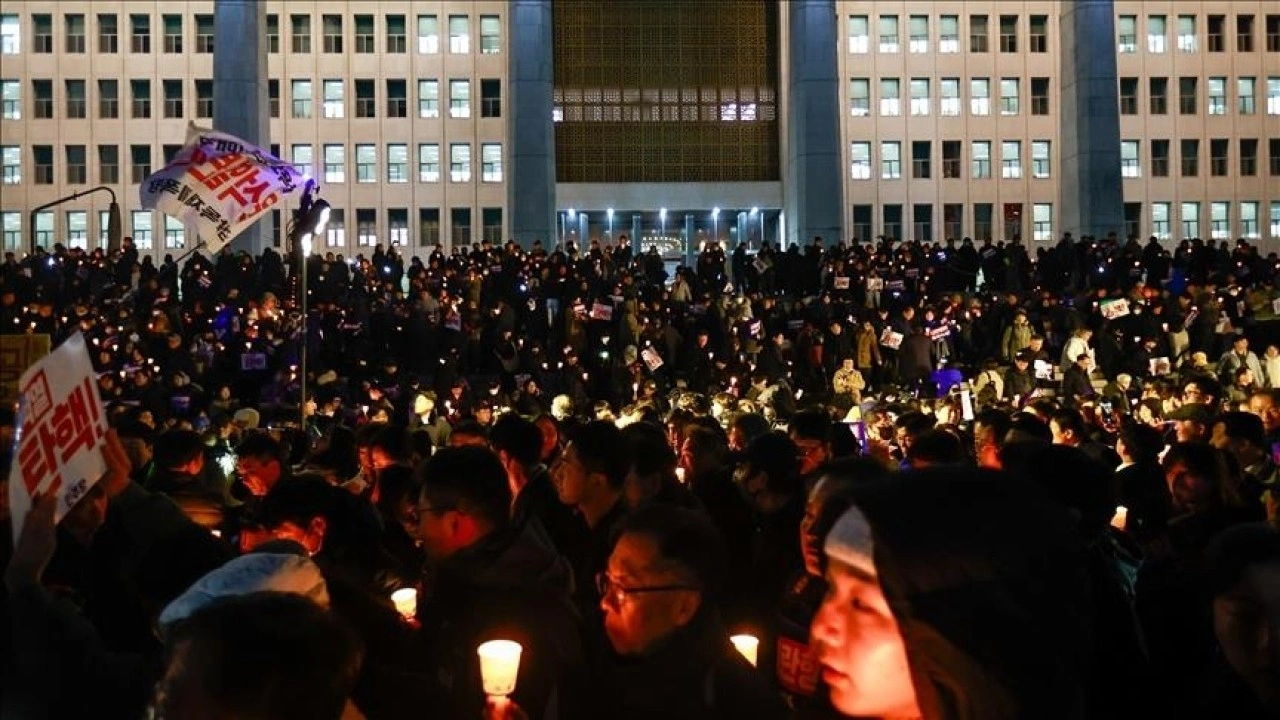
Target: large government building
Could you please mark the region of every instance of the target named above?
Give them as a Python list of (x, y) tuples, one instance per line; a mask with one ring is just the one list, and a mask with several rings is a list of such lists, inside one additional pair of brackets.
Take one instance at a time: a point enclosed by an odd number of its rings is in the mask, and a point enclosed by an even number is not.
[[(349, 255), (396, 243), (412, 254), (486, 240), (611, 241), (623, 235), (677, 257), (714, 238), (733, 243), (870, 240), (879, 235), (929, 241), (968, 236), (1046, 245), (1064, 232), (1257, 241), (1267, 250), (1280, 249), (1280, 6), (1259, 0), (1227, 2), (1105, 0), (897, 2), (829, 0), (371, 0), (59, 1), (0, 0), (0, 158), (0, 246), (7, 252), (60, 242), (92, 248), (105, 245), (108, 193), (98, 192), (34, 213), (50, 202), (105, 185), (120, 199), (125, 234), (156, 257), (190, 251), (198, 241), (179, 221), (139, 208), (138, 184), (181, 148), (190, 122), (256, 140), (313, 177), (335, 210), (323, 246)], [(248, 249), (281, 242), (284, 207), (239, 243)]]

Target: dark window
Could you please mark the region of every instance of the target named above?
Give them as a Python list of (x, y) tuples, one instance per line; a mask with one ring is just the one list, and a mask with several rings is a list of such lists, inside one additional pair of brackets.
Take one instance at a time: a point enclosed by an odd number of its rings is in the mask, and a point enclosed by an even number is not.
[(944, 204), (943, 209), (944, 235), (946, 240), (959, 240), (963, 235), (963, 204)]
[(279, 16), (273, 13), (267, 15), (266, 23), (267, 23), (268, 54), (279, 54)]
[(389, 79), (386, 81), (387, 97), (387, 117), (396, 118), (400, 118), (407, 117), (407, 88), (406, 81), (402, 79)]
[(974, 205), (974, 239), (980, 242), (992, 238), (993, 209), (993, 205), (989, 203), (978, 203)]
[(903, 212), (902, 205), (896, 204), (887, 204), (882, 207), (882, 234), (887, 238), (898, 240), (904, 239), (902, 233)]
[(146, 119), (151, 117), (151, 92), (150, 81), (145, 79), (130, 80), (131, 96), (131, 117), (135, 119)]
[(67, 170), (67, 184), (76, 185), (87, 184), (87, 170), (86, 149), (84, 145), (67, 145), (65, 149)]
[(356, 101), (356, 118), (371, 118), (376, 117), (376, 104), (374, 85), (374, 81), (369, 79), (355, 79)]
[(119, 117), (119, 88), (118, 81), (114, 79), (99, 79), (98, 83), (99, 103), (99, 119), (114, 119)]
[(355, 53), (360, 54), (371, 54), (376, 51), (374, 19), (372, 15), (354, 15), (355, 35)]
[(407, 42), (406, 20), (404, 15), (386, 15), (386, 52), (390, 54), (406, 54)]
[(83, 119), (87, 117), (87, 95), (86, 84), (84, 80), (65, 80), (65, 86), (67, 118), (72, 119)]
[(962, 148), (962, 141), (942, 141), (942, 160), (943, 178), (950, 179), (958, 179), (962, 177), (962, 162), (961, 158)]
[(873, 207), (870, 205), (863, 204), (853, 206), (853, 230), (852, 237), (855, 242), (871, 242), (873, 239)]
[(69, 54), (82, 54), (86, 52), (85, 19), (84, 14), (68, 14), (64, 16), (65, 24), (65, 51)]
[(36, 119), (53, 119), (54, 113), (53, 85), (51, 80), (32, 80), (34, 104), (33, 114)]
[(1169, 164), (1170, 144), (1170, 140), (1151, 140), (1151, 173), (1153, 177), (1169, 177)]
[(501, 79), (481, 79), (480, 83), (481, 91), (481, 118), (501, 118)]
[(1237, 15), (1237, 52), (1252, 52), (1254, 48), (1254, 15)]
[(1181, 177), (1198, 177), (1198, 162), (1199, 140), (1195, 139), (1185, 139), (1180, 142), (1180, 151), (1181, 173)]
[[(130, 52), (137, 54), (149, 54), (151, 50), (151, 37), (150, 16), (146, 14), (130, 14), (131, 39)], [(166, 52), (175, 53), (182, 53), (181, 16), (177, 15), (164, 15), (166, 38)], [(171, 40), (171, 32), (170, 20), (176, 20), (176, 41)], [(171, 43), (175, 48), (170, 50)]]
[(470, 245), (472, 241), (471, 218), (471, 208), (452, 208), (450, 212), (451, 230), (451, 238), (453, 247), (464, 247)]
[(915, 204), (913, 208), (913, 240), (920, 242), (933, 242), (933, 206), (930, 204)]
[(1138, 115), (1138, 89), (1139, 79), (1135, 77), (1124, 77), (1120, 79), (1120, 91), (1119, 110), (1121, 115)]
[(1210, 152), (1211, 176), (1220, 177), (1228, 175), (1228, 149), (1229, 141), (1226, 139), (1212, 139), (1210, 142)]
[(1000, 15), (1000, 44), (1002, 53), (1014, 53), (1018, 52), (1018, 37), (1017, 33), (1018, 19), (1017, 15)]
[[(182, 54), (184, 45), (183, 20), (182, 15), (164, 15), (162, 19), (164, 36), (164, 53), (169, 54)], [(147, 38), (149, 48), (149, 32)]]
[(988, 16), (984, 15), (974, 15), (970, 17), (970, 51), (976, 53), (984, 53), (988, 52), (989, 35)]
[(167, 79), (162, 81), (162, 90), (164, 97), (164, 105), (163, 116), (166, 118), (184, 118), (183, 97), (183, 84), (181, 80), (173, 79)]
[[(196, 118), (213, 118), (214, 108), (213, 81), (206, 79), (195, 81), (196, 101)], [(270, 83), (274, 84), (275, 95), (272, 99), (273, 104), (271, 117), (278, 117), (279, 100), (278, 95), (278, 81), (271, 79)]]
[(290, 16), (291, 20), (292, 50), (293, 54), (303, 54), (311, 52), (311, 24), (310, 15), (302, 14), (295, 14)]
[(343, 37), (342, 16), (338, 15), (322, 15), (323, 42), (324, 53), (337, 54), (343, 53)]
[(440, 242), (440, 212), (438, 208), (419, 208), (419, 246), (438, 246)]
[(33, 149), (33, 154), (35, 170), (35, 185), (54, 185), (54, 151), (52, 145), (35, 145)]
[(1239, 172), (1242, 177), (1249, 177), (1256, 176), (1257, 172), (1257, 165), (1258, 143), (1258, 139), (1239, 139)]
[(931, 141), (912, 141), (912, 177), (916, 179), (929, 179), (931, 176)]
[(211, 15), (195, 15), (196, 41), (195, 52), (199, 54), (212, 54), (214, 51), (214, 17)]
[(51, 54), (53, 45), (53, 23), (52, 16), (48, 14), (32, 14), (33, 54)]
[[(272, 118), (280, 118), (280, 83), (278, 79), (269, 79), (268, 83), (269, 107), (269, 116)], [(209, 103), (210, 111), (212, 108), (212, 94), (210, 94)]]
[(503, 213), (502, 208), (482, 208), (482, 240), (490, 242), (497, 246), (503, 242)]
[(106, 54), (118, 54), (118, 16), (113, 13), (104, 13), (97, 16), (98, 28), (98, 52)]
[(1224, 39), (1225, 31), (1225, 15), (1209, 15), (1207, 18), (1207, 43), (1209, 52), (1217, 53), (1221, 53), (1225, 51), (1225, 43)]
[(1197, 77), (1181, 77), (1179, 80), (1179, 112), (1183, 115), (1193, 115), (1197, 114)]
[(1167, 114), (1167, 106), (1168, 78), (1160, 77), (1154, 77), (1149, 79), (1149, 94), (1150, 114), (1155, 115), (1163, 115)]
[(1029, 37), (1030, 43), (1030, 52), (1035, 53), (1047, 53), (1047, 31), (1048, 17), (1044, 15), (1032, 15), (1030, 18), (1030, 32)]
[(101, 183), (109, 185), (119, 183), (119, 150), (117, 145), (98, 145), (99, 179)]
[(1280, 53), (1280, 15), (1267, 15), (1265, 20), (1266, 46), (1267, 52), (1276, 53)]
[(1049, 115), (1050, 99), (1049, 94), (1050, 79), (1046, 77), (1033, 77), (1031, 80), (1031, 109), (1032, 115), (1037, 115), (1044, 116)]
[(131, 145), (131, 184), (141, 184), (151, 173), (151, 145)]

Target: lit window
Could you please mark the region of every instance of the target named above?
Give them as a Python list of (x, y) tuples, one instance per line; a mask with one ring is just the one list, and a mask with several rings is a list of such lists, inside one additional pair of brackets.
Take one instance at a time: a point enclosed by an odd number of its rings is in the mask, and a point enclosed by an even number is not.
[(986, 78), (971, 79), (970, 84), (971, 115), (976, 116), (986, 116), (990, 114), (990, 81)]
[(469, 17), (465, 15), (451, 15), (448, 20), (449, 36), (449, 49), (451, 54), (465, 54), (470, 52), (469, 43)]
[(1017, 179), (1022, 177), (1022, 170), (1020, 153), (1021, 145), (1020, 141), (1003, 141), (1002, 146), (1002, 178), (1007, 179)]
[(1042, 203), (1033, 204), (1033, 220), (1032, 232), (1033, 240), (1038, 241), (1050, 241), (1053, 239), (1052, 216), (1052, 204)]
[(323, 80), (324, 104), (324, 118), (339, 119), (344, 118), (344, 86), (342, 80)]
[(850, 147), (851, 151), (851, 178), (857, 180), (867, 180), (871, 179), (871, 142), (853, 142)]
[(418, 15), (418, 53), (423, 54), (435, 54), (439, 52), (439, 34), (438, 19), (436, 15)]
[(943, 116), (954, 117), (961, 115), (960, 80), (957, 78), (942, 78), (940, 86), (940, 113)]
[(880, 53), (898, 53), (900, 50), (900, 44), (898, 30), (898, 17), (895, 15), (880, 15), (879, 50)]
[(471, 182), (471, 146), (467, 143), (452, 143), (450, 147), (450, 159), (451, 163), (450, 174), (451, 182)]
[(502, 144), (490, 143), (481, 144), (482, 182), (502, 182), (503, 178), (502, 153)]
[(911, 93), (911, 103), (910, 112), (912, 116), (928, 116), (930, 113), (929, 80), (926, 78), (913, 78), (910, 83)]
[(856, 15), (848, 17), (848, 33), (849, 53), (864, 54), (869, 53), (869, 23), (867, 15)]
[(890, 117), (900, 115), (900, 80), (896, 78), (882, 78), (880, 85), (880, 115)]
[(901, 179), (901, 144), (895, 141), (881, 142), (881, 160), (882, 170), (881, 175), (882, 179)]
[(1148, 17), (1148, 52), (1154, 54), (1161, 54), (1165, 52), (1166, 48), (1166, 37), (1167, 33), (1166, 22), (1166, 17), (1163, 15), (1153, 15)]
[(324, 182), (329, 183), (345, 183), (345, 146), (341, 144), (325, 144), (324, 149)]
[(1124, 140), (1121, 144), (1121, 161), (1122, 177), (1129, 178), (1141, 178), (1141, 169), (1139, 153), (1139, 141), (1133, 140)]

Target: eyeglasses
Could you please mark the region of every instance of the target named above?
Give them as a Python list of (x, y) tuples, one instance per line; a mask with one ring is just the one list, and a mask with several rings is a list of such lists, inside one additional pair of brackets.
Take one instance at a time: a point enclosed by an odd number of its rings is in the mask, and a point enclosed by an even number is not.
[(601, 572), (596, 575), (596, 587), (600, 597), (614, 607), (619, 607), (626, 601), (629, 596), (638, 594), (677, 591), (696, 591), (700, 589), (690, 585), (681, 585), (677, 584), (627, 588), (612, 580), (606, 572)]
[(423, 515), (428, 513), (441, 514), (457, 509), (456, 507), (448, 506), (416, 505), (409, 510), (409, 517), (414, 524), (418, 523)]

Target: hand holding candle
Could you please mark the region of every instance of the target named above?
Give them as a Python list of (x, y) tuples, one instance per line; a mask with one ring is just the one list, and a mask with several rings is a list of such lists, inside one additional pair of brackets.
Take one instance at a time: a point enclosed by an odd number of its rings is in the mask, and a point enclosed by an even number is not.
[(416, 617), (417, 601), (417, 590), (414, 588), (402, 588), (392, 593), (391, 599), (396, 609), (405, 620), (412, 620)]
[(754, 636), (747, 634), (739, 634), (730, 637), (731, 642), (740, 653), (750, 662), (752, 666), (757, 666), (759, 640)]
[(493, 640), (481, 644), (477, 650), (479, 657), (482, 683), (485, 694), (491, 697), (505, 697), (514, 692), (516, 684), (522, 648), (520, 644), (509, 640)]
[(1114, 528), (1123, 531), (1127, 530), (1127, 507), (1121, 505), (1116, 507), (1115, 512), (1110, 524)]

